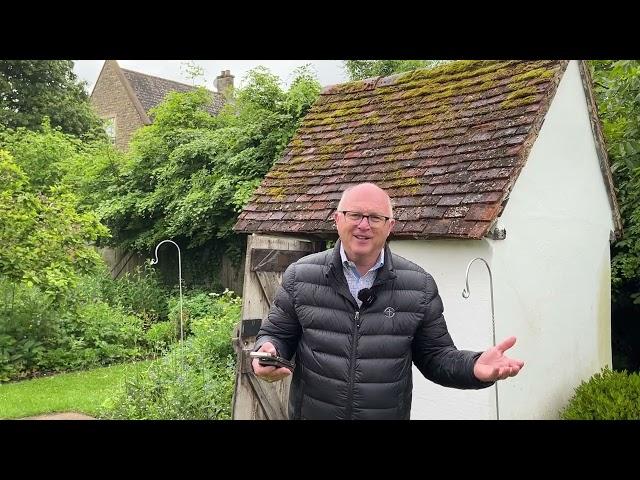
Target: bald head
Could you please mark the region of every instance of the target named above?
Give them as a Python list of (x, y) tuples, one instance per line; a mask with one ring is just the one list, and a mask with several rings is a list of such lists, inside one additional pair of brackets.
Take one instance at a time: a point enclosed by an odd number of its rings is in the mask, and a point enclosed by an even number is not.
[(375, 184), (369, 183), (361, 183), (345, 190), (338, 205), (338, 209), (333, 215), (341, 242), (348, 259), (354, 262), (360, 273), (364, 275), (376, 262), (395, 223), (392, 217), (392, 206), (391, 201), (387, 193)]
[(376, 212), (391, 217), (393, 216), (392, 205), (391, 199), (385, 191), (373, 183), (362, 183), (348, 188), (344, 190), (337, 208), (338, 211), (348, 209), (345, 205), (348, 205), (352, 199), (368, 199), (374, 204), (379, 205), (384, 211)]

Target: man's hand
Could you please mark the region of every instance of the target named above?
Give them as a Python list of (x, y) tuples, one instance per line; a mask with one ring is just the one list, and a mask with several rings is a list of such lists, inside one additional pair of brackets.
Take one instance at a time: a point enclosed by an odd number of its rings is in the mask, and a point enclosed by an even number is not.
[(474, 369), (474, 374), (479, 381), (490, 382), (500, 380), (517, 375), (520, 370), (524, 365), (523, 361), (511, 359), (504, 356), (504, 352), (515, 344), (517, 337), (509, 337), (504, 341), (482, 353), (475, 362)]
[[(292, 373), (287, 367), (260, 366), (258, 358), (253, 358), (252, 365), (255, 375), (259, 378), (268, 382), (273, 382), (281, 380)], [(267, 352), (277, 356), (277, 352), (274, 346), (271, 342), (266, 342), (256, 351), (261, 352)]]

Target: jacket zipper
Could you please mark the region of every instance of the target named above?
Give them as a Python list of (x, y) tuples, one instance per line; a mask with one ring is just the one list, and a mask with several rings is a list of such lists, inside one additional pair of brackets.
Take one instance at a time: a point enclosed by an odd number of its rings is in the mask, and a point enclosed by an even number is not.
[(353, 403), (353, 389), (355, 381), (355, 362), (357, 346), (357, 338), (360, 326), (360, 311), (356, 310), (354, 318), (354, 323), (352, 348), (349, 377), (348, 393), (347, 414), (347, 419), (352, 419)]

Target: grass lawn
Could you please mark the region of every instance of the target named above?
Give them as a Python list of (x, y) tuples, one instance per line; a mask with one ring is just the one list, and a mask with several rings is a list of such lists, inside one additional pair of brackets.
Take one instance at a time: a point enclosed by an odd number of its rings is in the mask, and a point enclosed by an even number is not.
[(0, 419), (11, 419), (58, 412), (77, 412), (92, 416), (97, 416), (103, 402), (128, 374), (148, 368), (152, 361), (139, 362), (114, 365), (85, 371), (69, 373), (6, 384), (0, 384)]

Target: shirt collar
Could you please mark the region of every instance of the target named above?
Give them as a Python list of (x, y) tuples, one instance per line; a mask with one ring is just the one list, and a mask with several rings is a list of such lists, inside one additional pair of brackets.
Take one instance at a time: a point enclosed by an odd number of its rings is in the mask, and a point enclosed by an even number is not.
[[(341, 260), (344, 267), (349, 267), (356, 268), (355, 263), (347, 258), (346, 253), (342, 244), (340, 241), (340, 250)], [(384, 248), (383, 248), (378, 258), (378, 259), (374, 265), (370, 270), (375, 270), (382, 267), (384, 264)]]

